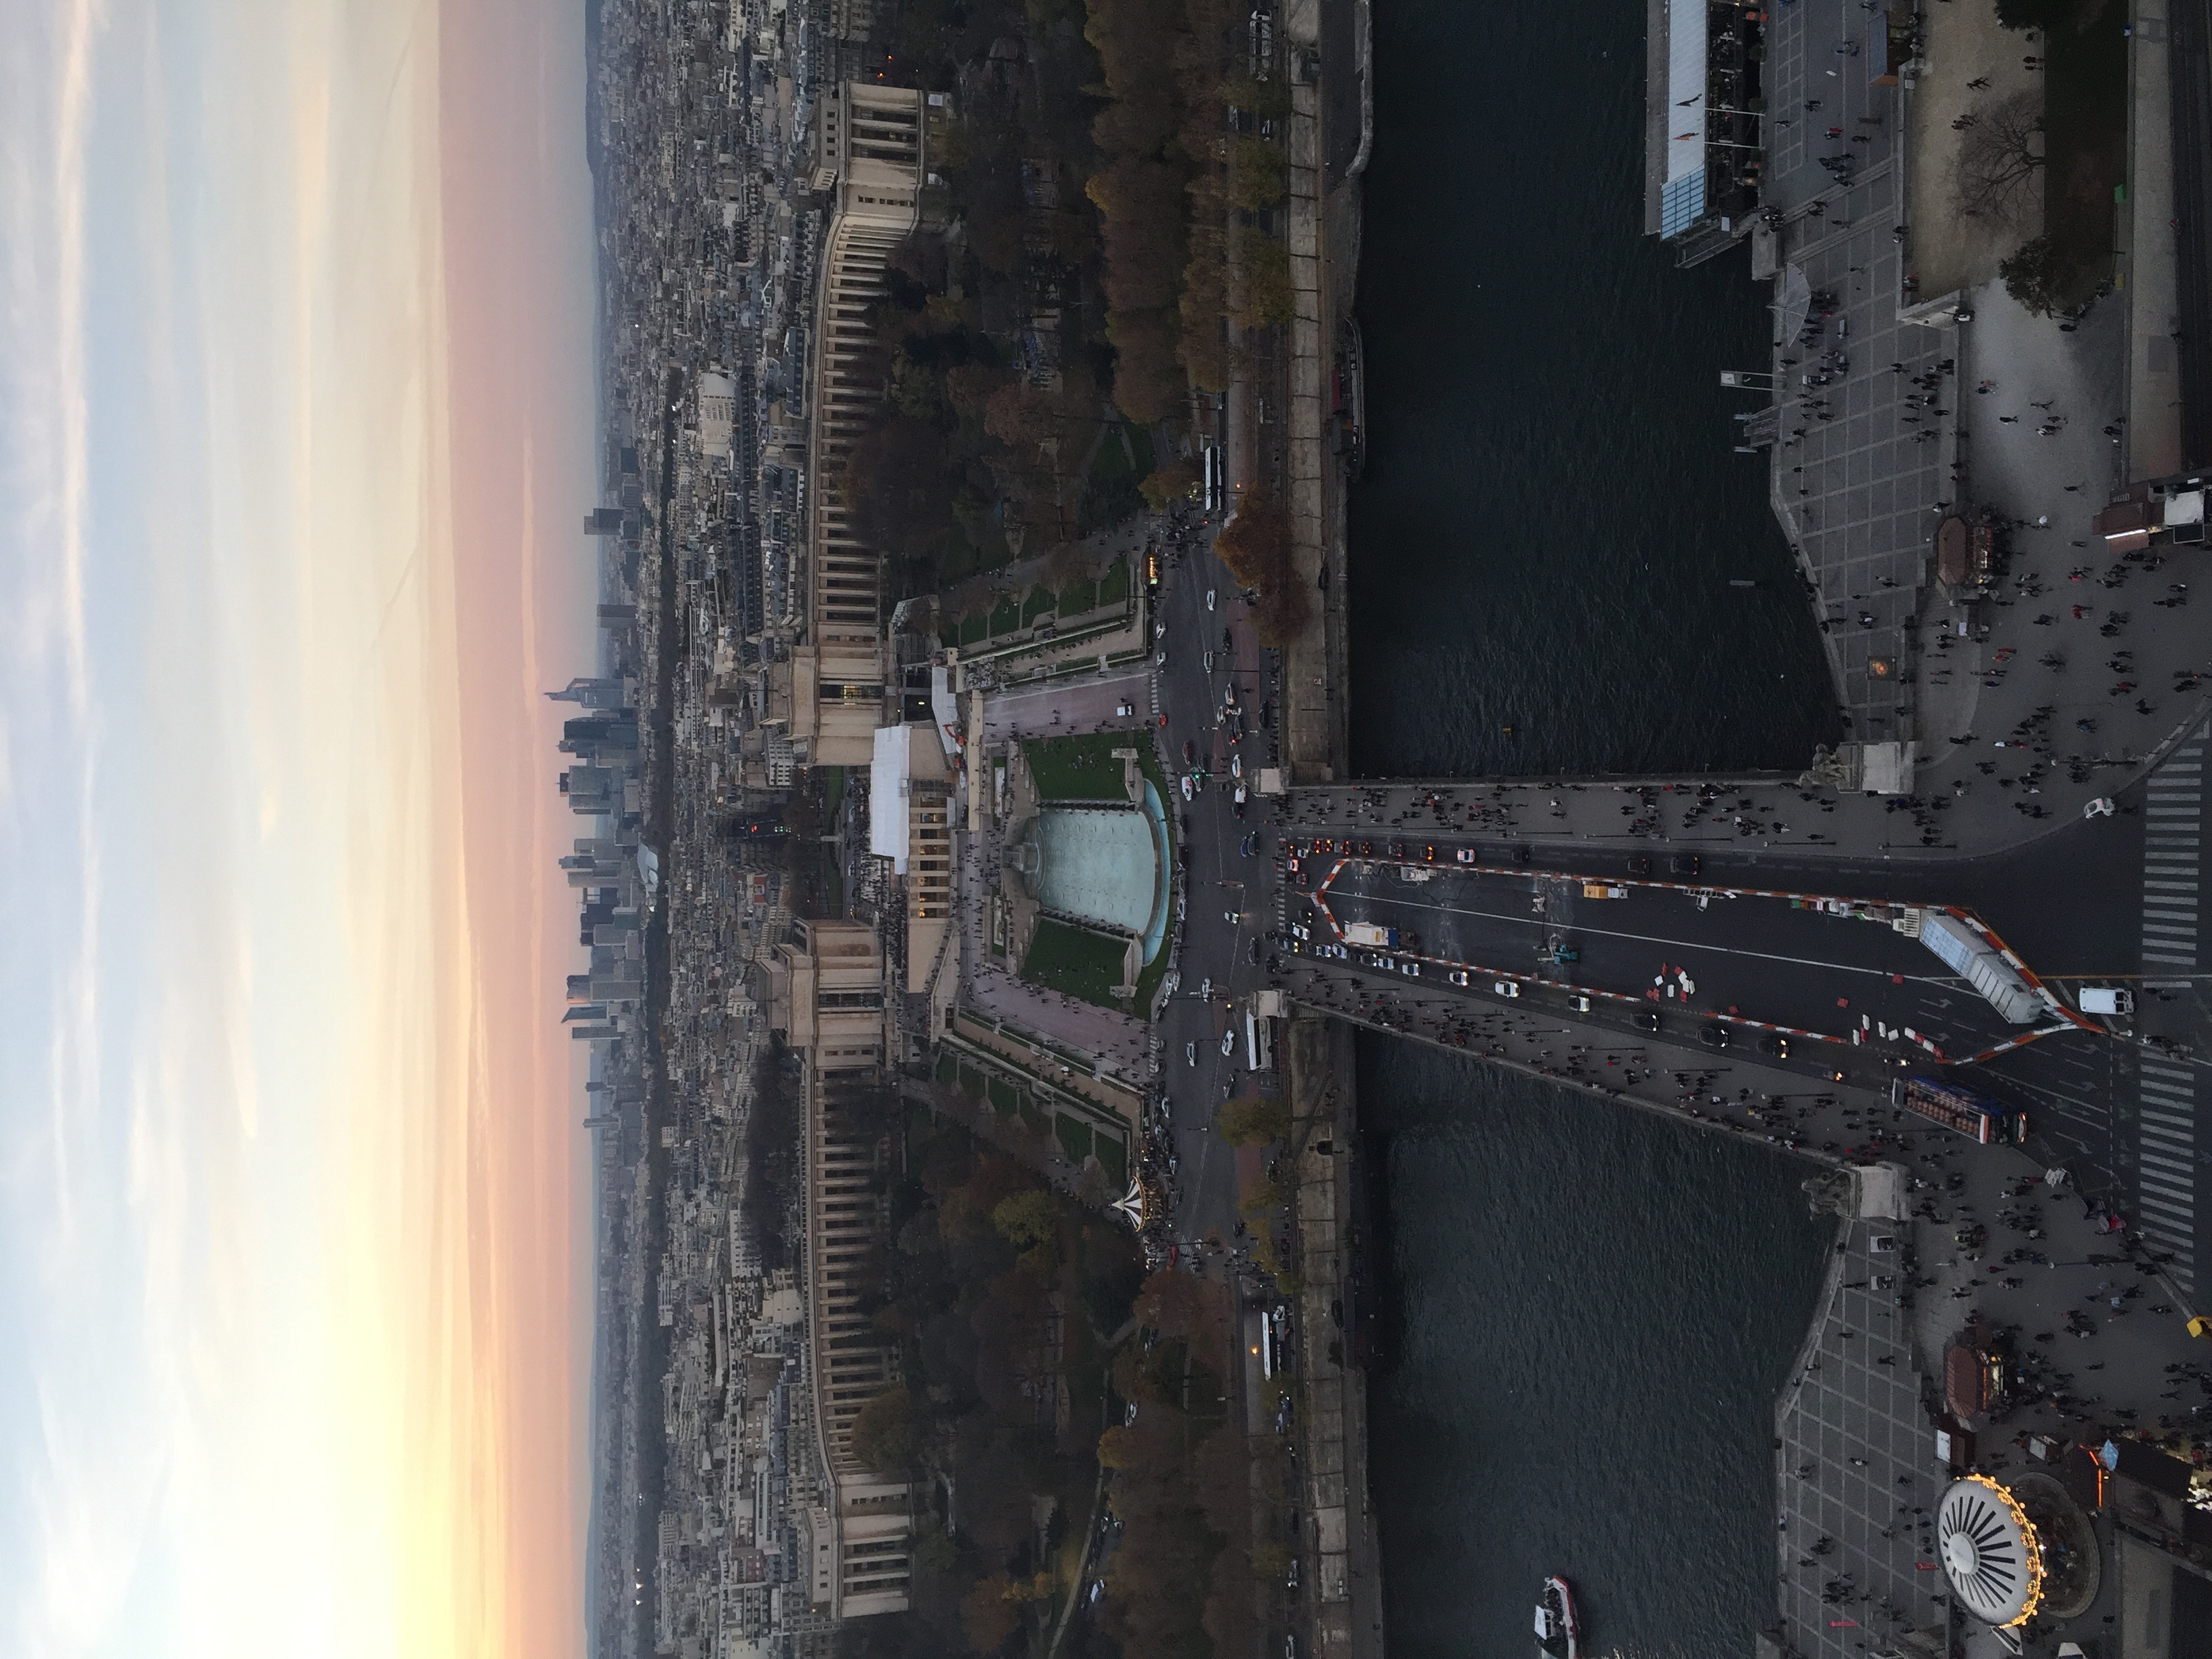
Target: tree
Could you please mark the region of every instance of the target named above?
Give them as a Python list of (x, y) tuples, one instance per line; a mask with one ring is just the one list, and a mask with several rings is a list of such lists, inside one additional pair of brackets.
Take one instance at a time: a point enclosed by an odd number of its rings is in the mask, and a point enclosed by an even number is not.
[(857, 442), (848, 459), (842, 481), (860, 533), (874, 547), (900, 557), (921, 557), (934, 550), (952, 526), (953, 485), (944, 434), (931, 422), (899, 413)]
[(1260, 1146), (1288, 1137), (1292, 1122), (1287, 1103), (1279, 1099), (1271, 1100), (1254, 1095), (1222, 1104), (1215, 1115), (1218, 1132), (1232, 1146)]
[(962, 1625), (968, 1638), (978, 1654), (994, 1654), (1019, 1628), (1018, 1592), (1006, 1573), (1000, 1571), (978, 1581), (963, 1598), (961, 1607)]
[(2043, 142), (2044, 121), (2038, 94), (2027, 90), (1971, 112), (1960, 144), (1957, 181), (1957, 204), (1962, 216), (2011, 221), (2027, 198), (2030, 185), (2040, 178), (2045, 161)]
[(1170, 313), (1158, 311), (1111, 313), (1109, 319), (1109, 337), (1116, 351), (1113, 390), (1115, 404), (1127, 418), (1146, 425), (1154, 424), (1183, 405), (1188, 385), (1176, 356), (1176, 333)]
[(915, 1395), (902, 1385), (896, 1385), (866, 1403), (854, 1419), (851, 1429), (853, 1452), (868, 1467), (886, 1476), (899, 1477), (912, 1473), (919, 1461), (922, 1438)]
[(1059, 1211), (1050, 1194), (1039, 1188), (1000, 1200), (992, 1211), (993, 1223), (1001, 1235), (1016, 1246), (1025, 1249), (1054, 1240), (1058, 1235)]
[(1162, 464), (1139, 483), (1139, 489), (1147, 502), (1155, 511), (1163, 510), (1175, 501), (1189, 496), (1200, 483), (1200, 468), (1194, 459), (1183, 458)]
[(2064, 271), (2051, 238), (2038, 235), (1999, 264), (1998, 271), (2008, 295), (2030, 313), (2048, 316), (2058, 307)]
[(1232, 320), (1241, 327), (1273, 326), (1288, 323), (1295, 316), (1295, 293), (1291, 282), (1287, 249), (1256, 228), (1247, 227), (1238, 229), (1236, 247), (1237, 295), (1231, 312)]
[(1230, 149), (1230, 182), (1227, 198), (1230, 205), (1249, 210), (1261, 210), (1281, 202), (1287, 193), (1287, 161), (1279, 148), (1256, 136), (1241, 136), (1231, 142)]

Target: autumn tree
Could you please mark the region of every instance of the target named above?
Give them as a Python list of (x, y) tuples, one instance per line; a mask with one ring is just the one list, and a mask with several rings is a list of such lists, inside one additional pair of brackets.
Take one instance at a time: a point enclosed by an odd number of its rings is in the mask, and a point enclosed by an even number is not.
[(921, 1430), (915, 1396), (903, 1384), (896, 1385), (869, 1401), (854, 1417), (851, 1430), (853, 1451), (860, 1461), (880, 1474), (895, 1478), (911, 1474), (919, 1462), (921, 1445)]
[(1291, 1111), (1285, 1101), (1252, 1096), (1225, 1103), (1217, 1110), (1216, 1120), (1217, 1131), (1232, 1146), (1261, 1146), (1288, 1137), (1291, 1125)]

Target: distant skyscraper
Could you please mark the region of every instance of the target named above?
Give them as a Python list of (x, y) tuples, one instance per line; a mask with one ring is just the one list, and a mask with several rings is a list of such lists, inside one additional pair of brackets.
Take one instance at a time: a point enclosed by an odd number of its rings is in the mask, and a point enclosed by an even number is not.
[(584, 532), (589, 536), (600, 537), (619, 534), (623, 527), (623, 512), (620, 507), (602, 506), (586, 514), (583, 522)]

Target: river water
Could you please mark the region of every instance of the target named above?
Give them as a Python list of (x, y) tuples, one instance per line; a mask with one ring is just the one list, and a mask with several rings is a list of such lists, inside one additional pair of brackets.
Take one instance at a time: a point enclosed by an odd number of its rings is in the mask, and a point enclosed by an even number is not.
[[(1734, 415), (1753, 401), (1718, 389), (1718, 370), (1766, 361), (1765, 300), (1740, 252), (1686, 272), (1640, 232), (1644, 7), (1633, 0), (1546, 9), (1455, 0), (1395, 0), (1375, 8), (1376, 119), (1358, 305), (1367, 366), (1369, 459), (1351, 504), (1352, 740), (1358, 772), (1421, 775), (1797, 767), (1838, 732), (1817, 638), (1765, 501), (1764, 458), (1734, 454)], [(1773, 1618), (1770, 1441), (1774, 1395), (1809, 1317), (1831, 1231), (1809, 1216), (1798, 1187), (1810, 1166), (1414, 1046), (1363, 1037), (1358, 1059), (1382, 1328), (1370, 1420), (1391, 1651), (1408, 1655), (1523, 1655), (1540, 1577), (1560, 1571), (1575, 1581), (1594, 1651), (1698, 1658), (1749, 1653), (1753, 1632)]]

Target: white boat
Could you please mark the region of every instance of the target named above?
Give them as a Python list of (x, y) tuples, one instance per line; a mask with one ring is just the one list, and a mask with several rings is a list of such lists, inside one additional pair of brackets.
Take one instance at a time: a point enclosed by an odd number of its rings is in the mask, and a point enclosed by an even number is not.
[(1547, 1577), (1534, 1614), (1534, 1630), (1541, 1651), (1555, 1659), (1579, 1659), (1579, 1626), (1569, 1585), (1564, 1578), (1555, 1576)]

